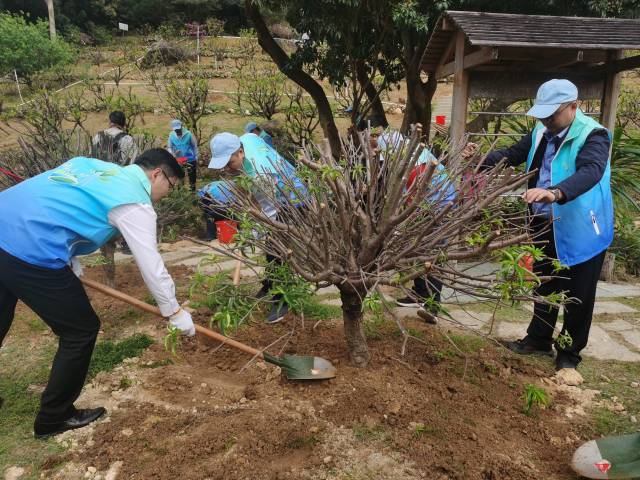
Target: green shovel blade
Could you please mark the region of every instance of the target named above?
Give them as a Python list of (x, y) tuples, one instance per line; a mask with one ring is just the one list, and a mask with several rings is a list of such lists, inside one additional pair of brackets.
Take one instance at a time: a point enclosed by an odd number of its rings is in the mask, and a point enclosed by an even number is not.
[(264, 353), (264, 357), (265, 361), (279, 366), (288, 378), (294, 380), (319, 380), (333, 378), (336, 376), (336, 368), (328, 361), (319, 357), (290, 355), (274, 356)]

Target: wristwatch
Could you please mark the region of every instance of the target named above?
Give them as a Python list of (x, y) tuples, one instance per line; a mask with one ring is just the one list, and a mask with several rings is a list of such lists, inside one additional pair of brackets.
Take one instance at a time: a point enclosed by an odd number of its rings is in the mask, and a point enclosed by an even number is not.
[(546, 189), (550, 192), (553, 193), (554, 197), (554, 202), (559, 202), (557, 201), (561, 200), (562, 196), (563, 195), (561, 190), (557, 188), (552, 188), (550, 189)]

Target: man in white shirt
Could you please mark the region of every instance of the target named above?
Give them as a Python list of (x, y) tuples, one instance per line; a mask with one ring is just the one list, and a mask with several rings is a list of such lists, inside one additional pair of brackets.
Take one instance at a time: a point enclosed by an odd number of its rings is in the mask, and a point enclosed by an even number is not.
[(0, 204), (22, 206), (0, 217), (0, 345), (7, 334), (12, 322), (17, 301), (21, 300), (43, 319), (59, 338), (59, 348), (54, 359), (48, 384), (42, 395), (40, 410), (33, 426), (36, 438), (43, 438), (90, 424), (105, 413), (105, 408), (77, 409), (73, 405), (83, 387), (100, 324), (81, 283), (74, 273), (81, 275), (79, 263), (75, 257), (93, 252), (119, 231), (129, 245), (146, 284), (153, 295), (162, 314), (185, 335), (195, 335), (195, 328), (189, 313), (181, 308), (175, 296), (175, 286), (156, 247), (156, 214), (151, 204), (166, 196), (184, 174), (175, 157), (163, 149), (151, 149), (139, 156), (133, 165), (123, 167), (95, 159), (76, 157), (57, 167), (0, 192)]

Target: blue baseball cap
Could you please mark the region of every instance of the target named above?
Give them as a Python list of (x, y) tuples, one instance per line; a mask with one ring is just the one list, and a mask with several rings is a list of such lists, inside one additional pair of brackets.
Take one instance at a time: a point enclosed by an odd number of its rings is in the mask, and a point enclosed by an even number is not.
[(257, 123), (253, 122), (250, 122), (245, 125), (244, 130), (246, 133), (250, 133), (251, 132), (258, 127)]
[(175, 119), (171, 121), (170, 125), (172, 130), (174, 131), (182, 128), (182, 123), (180, 120), (176, 119)]
[(526, 114), (539, 119), (543, 119), (549, 117), (554, 114), (561, 105), (568, 102), (576, 101), (578, 98), (578, 90), (575, 84), (565, 79), (553, 79), (544, 83), (539, 87), (533, 107)]
[(229, 132), (223, 132), (215, 135), (210, 141), (211, 159), (208, 167), (212, 169), (221, 169), (225, 167), (229, 161), (231, 156), (242, 147), (239, 137)]

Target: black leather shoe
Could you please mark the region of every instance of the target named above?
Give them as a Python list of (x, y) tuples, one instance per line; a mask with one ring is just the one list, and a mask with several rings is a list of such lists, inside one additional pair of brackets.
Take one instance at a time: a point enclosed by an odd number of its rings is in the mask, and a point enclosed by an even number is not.
[(509, 341), (501, 342), (505, 347), (512, 351), (521, 355), (553, 356), (553, 351), (551, 347), (547, 349), (541, 348), (537, 345), (532, 344), (527, 338), (519, 340), (513, 341)]
[(556, 365), (555, 370), (558, 371), (562, 369), (568, 368), (571, 369), (576, 369), (579, 363), (572, 359), (562, 358), (557, 358), (556, 361)]
[(106, 409), (102, 407), (92, 409), (79, 409), (75, 415), (65, 421), (50, 423), (42, 423), (36, 422), (34, 425), (34, 436), (38, 439), (44, 439), (64, 432), (70, 430), (81, 428), (93, 422), (106, 413)]

